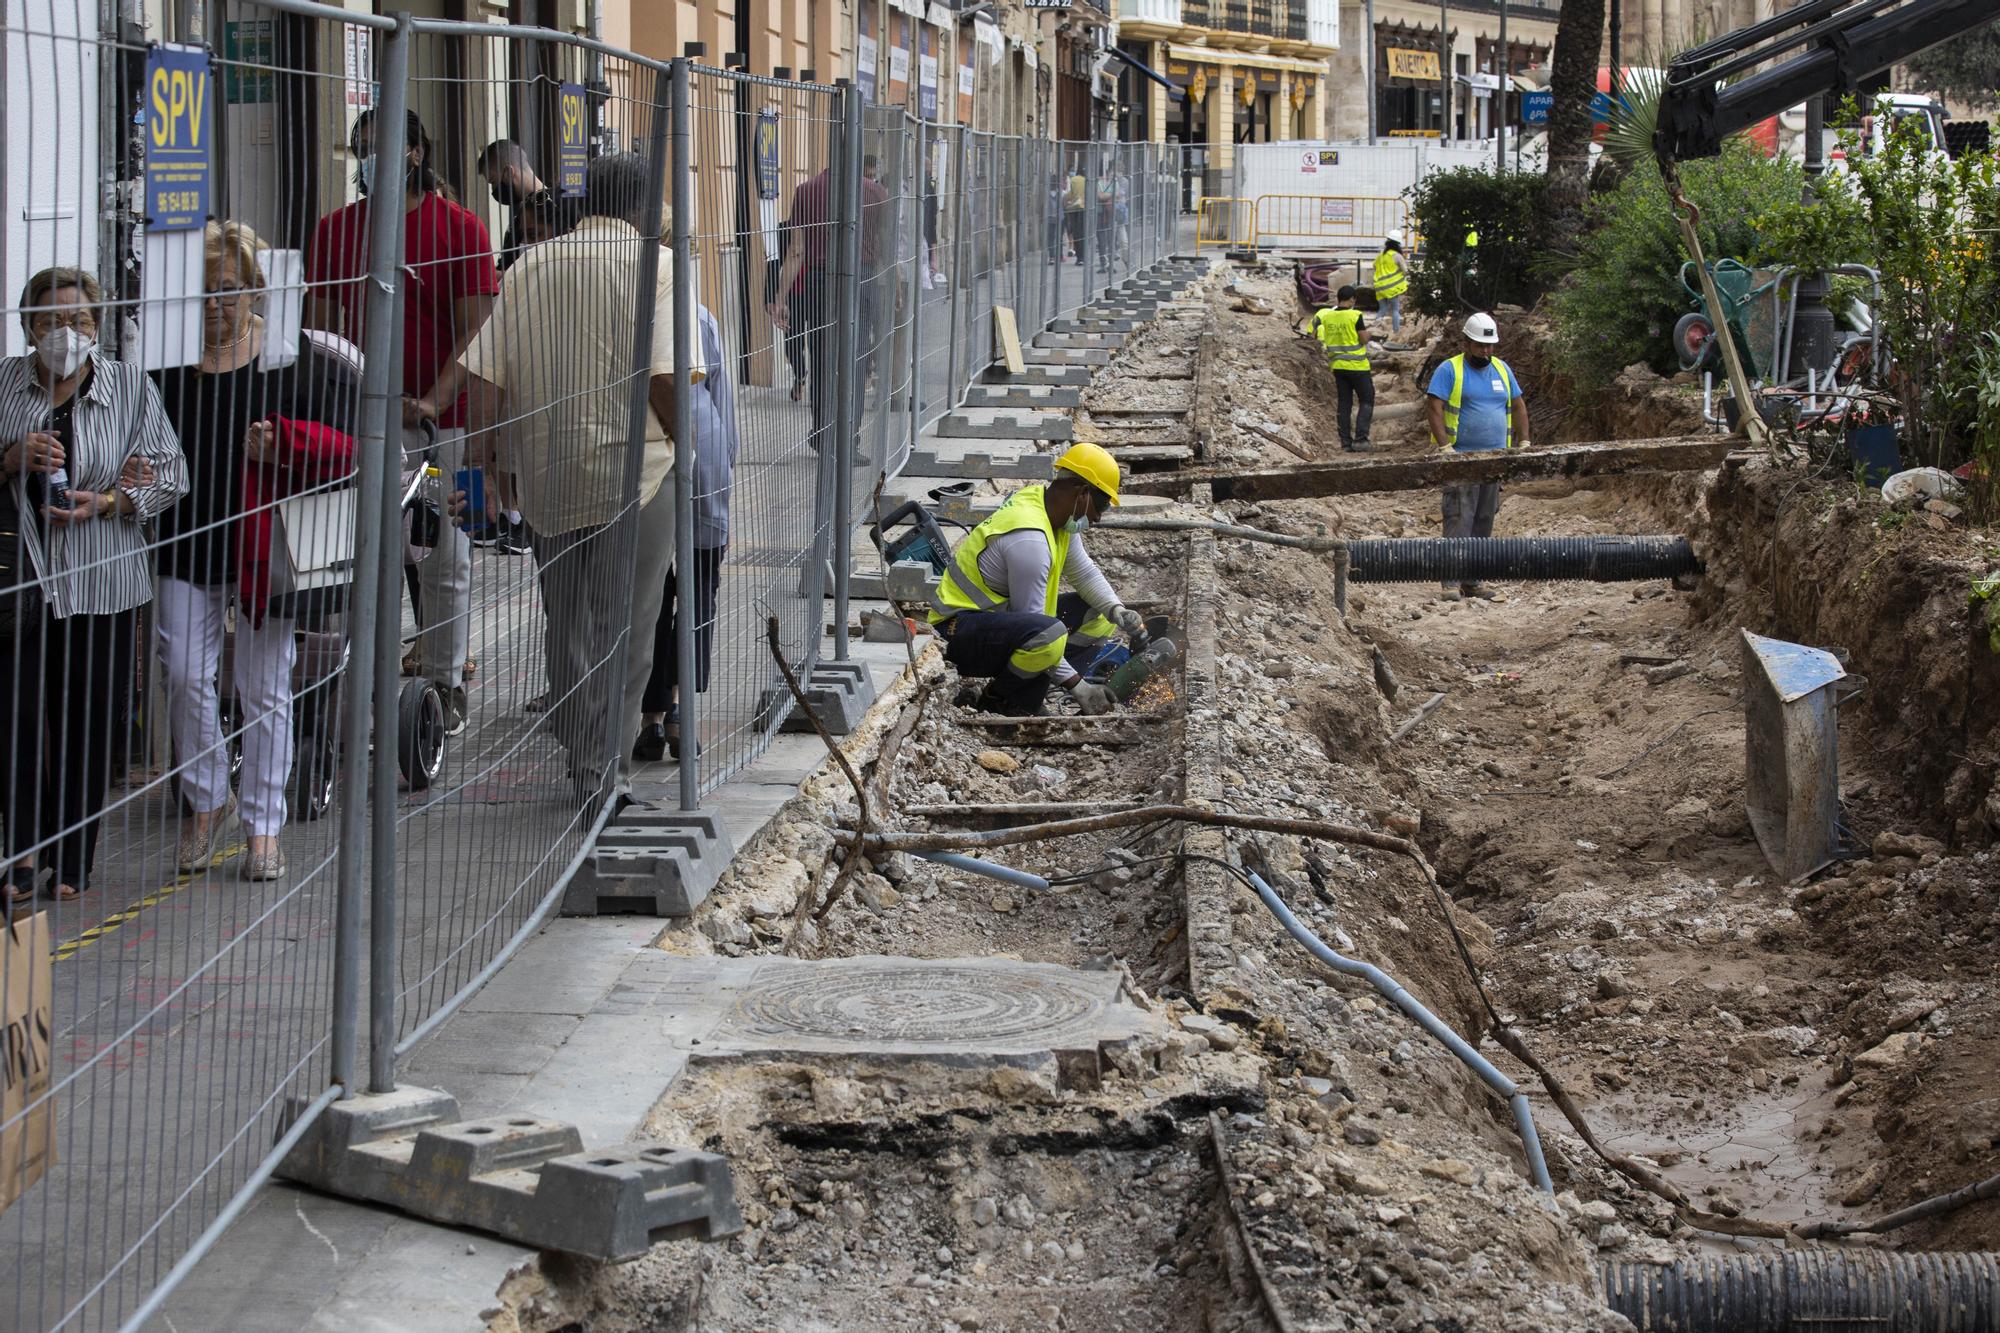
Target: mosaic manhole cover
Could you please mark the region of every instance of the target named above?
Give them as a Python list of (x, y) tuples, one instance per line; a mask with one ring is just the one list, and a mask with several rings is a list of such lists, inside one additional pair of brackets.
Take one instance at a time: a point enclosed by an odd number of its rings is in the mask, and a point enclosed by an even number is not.
[(881, 1041), (974, 1047), (1039, 1034), (1052, 1034), (1101, 1017), (1106, 1003), (1101, 985), (1009, 970), (930, 967), (857, 968), (852, 966), (762, 981), (741, 998), (728, 1026), (739, 1036), (764, 1041), (798, 1037), (847, 1042)]

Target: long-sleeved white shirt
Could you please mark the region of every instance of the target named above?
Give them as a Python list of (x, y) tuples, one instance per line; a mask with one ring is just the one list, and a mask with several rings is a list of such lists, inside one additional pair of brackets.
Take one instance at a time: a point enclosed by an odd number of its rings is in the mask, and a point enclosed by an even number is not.
[[(1051, 550), (1037, 529), (1019, 528), (990, 539), (978, 557), (979, 575), (989, 589), (1005, 598), (1007, 611), (1043, 614), (1047, 605), (1048, 582), (1052, 564)], [(1098, 566), (1089, 555), (1080, 536), (1057, 533), (1060, 541), (1066, 536), (1069, 544), (1064, 566), (1063, 582), (1097, 610), (1107, 611), (1120, 601)], [(1049, 674), (1058, 685), (1066, 685), (1077, 673), (1067, 662), (1059, 660)]]

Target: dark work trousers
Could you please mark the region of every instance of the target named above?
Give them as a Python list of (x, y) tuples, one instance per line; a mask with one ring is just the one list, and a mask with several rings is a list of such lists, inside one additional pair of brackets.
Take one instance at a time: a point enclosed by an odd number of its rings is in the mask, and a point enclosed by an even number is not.
[[(1014, 716), (1032, 716), (1039, 712), (1052, 682), (1046, 671), (1024, 678), (1013, 672), (1010, 656), (1057, 621), (1073, 632), (1095, 613), (1080, 594), (1064, 593), (1057, 600), (1055, 616), (1001, 610), (960, 612), (949, 624), (946, 658), (965, 678), (989, 678), (981, 705), (988, 711)], [(1100, 645), (1091, 643), (1083, 650), (1094, 654)]]
[(1371, 370), (1337, 369), (1332, 372), (1337, 380), (1338, 432), (1343, 448), (1366, 447), (1370, 442), (1375, 393)]
[(836, 425), (837, 407), (833, 397), (836, 378), (835, 369), (838, 333), (831, 304), (832, 286), (818, 270), (807, 270), (799, 293), (791, 298), (802, 313), (790, 316), (795, 326), (803, 330), (809, 368), (808, 389), (812, 426), (809, 444), (816, 453), (830, 437)]
[(118, 734), (130, 718), (136, 656), (136, 611), (56, 618), (43, 611), (39, 622), (0, 642), (0, 784), (4, 784), (6, 863), (43, 843), (35, 864), (53, 870), (56, 883), (87, 890), (94, 865), (98, 826), (109, 789)]
[(1085, 238), (1086, 214), (1081, 210), (1065, 213), (1065, 225), (1073, 250), (1073, 257), (1076, 263), (1081, 264), (1085, 262)]
[(1491, 538), (1501, 496), (1501, 484), (1496, 482), (1447, 485), (1442, 492), (1443, 535), (1448, 538)]
[(785, 299), (789, 326), (784, 337), (784, 350), (787, 361), (795, 383), (808, 380), (809, 368), (806, 347), (806, 304), (800, 292), (788, 293)]
[[(655, 624), (653, 664), (642, 702), (642, 712), (675, 715), (675, 690), (680, 680), (676, 637), (678, 628), (676, 567), (670, 564), (667, 570), (661, 612)], [(709, 684), (719, 585), (726, 547), (696, 548), (694, 569), (695, 599), (694, 654), (697, 692), (706, 692)]]

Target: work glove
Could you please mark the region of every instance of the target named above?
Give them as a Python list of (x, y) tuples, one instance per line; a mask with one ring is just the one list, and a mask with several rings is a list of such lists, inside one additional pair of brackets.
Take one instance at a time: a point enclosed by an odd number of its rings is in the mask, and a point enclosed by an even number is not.
[(1116, 698), (1107, 686), (1086, 681), (1078, 684), (1072, 689), (1072, 695), (1084, 715), (1100, 715), (1112, 711), (1116, 703)]
[(1112, 607), (1108, 613), (1109, 618), (1118, 629), (1129, 636), (1136, 636), (1144, 633), (1144, 617), (1136, 611), (1119, 604)]

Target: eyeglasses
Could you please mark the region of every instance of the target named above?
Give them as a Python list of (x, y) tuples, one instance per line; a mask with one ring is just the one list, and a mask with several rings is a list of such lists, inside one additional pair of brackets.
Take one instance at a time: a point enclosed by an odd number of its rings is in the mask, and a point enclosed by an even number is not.
[(226, 303), (249, 293), (249, 289), (238, 286), (218, 286), (205, 289), (204, 300)]
[(97, 323), (94, 313), (87, 307), (74, 306), (36, 312), (29, 317), (28, 326), (31, 332), (38, 336), (58, 328), (68, 328), (88, 333), (96, 333)]

